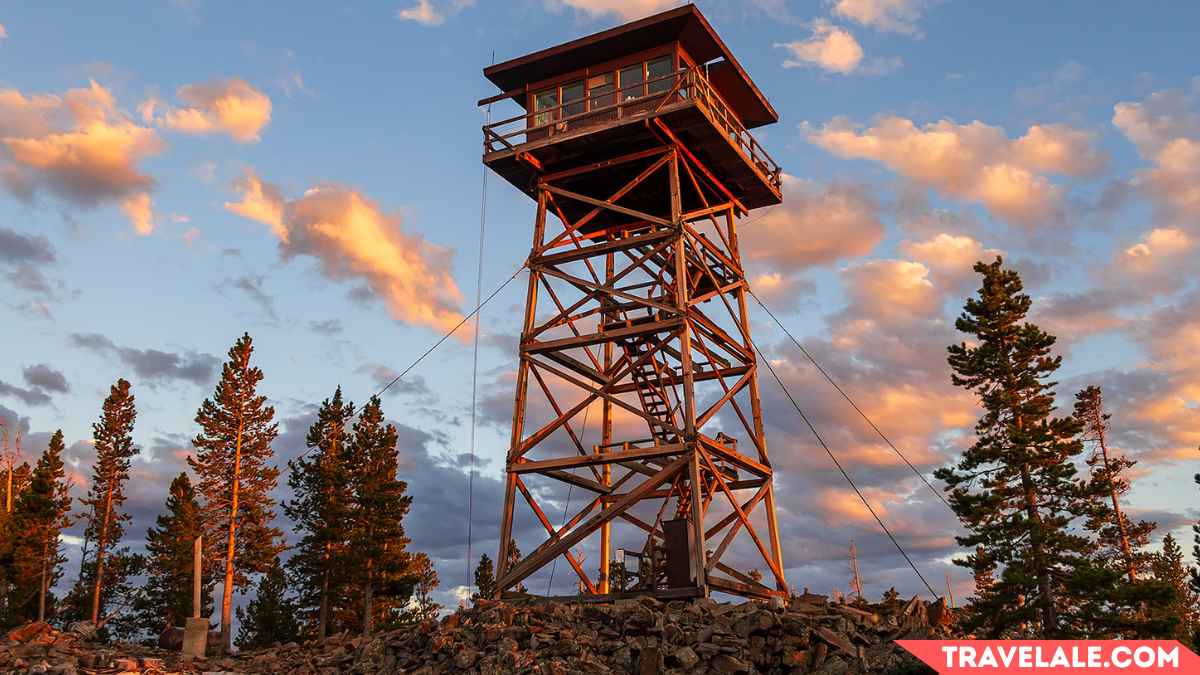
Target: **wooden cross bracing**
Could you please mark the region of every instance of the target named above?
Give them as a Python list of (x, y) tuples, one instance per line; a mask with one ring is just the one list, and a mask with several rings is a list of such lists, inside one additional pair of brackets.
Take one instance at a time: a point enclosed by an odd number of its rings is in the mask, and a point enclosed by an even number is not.
[[(609, 569), (614, 528), (645, 538), (644, 551), (665, 540), (664, 521), (685, 520), (691, 537), (691, 586), (639, 588), (662, 596), (707, 595), (711, 590), (763, 598), (787, 594), (775, 508), (773, 474), (764, 437), (757, 368), (747, 312), (747, 285), (738, 247), (736, 219), (745, 210), (726, 187), (657, 119), (659, 143), (652, 147), (557, 172), (539, 171), (535, 189), (537, 208), (519, 358), (498, 560), (498, 593), (506, 593), (561, 555), (579, 578), (581, 592), (601, 598), (615, 594)], [(508, 560), (518, 494), (548, 537), (521, 561)], [(575, 514), (556, 528), (542, 502), (551, 492), (532, 488), (529, 480), (572, 486), (589, 494)], [(600, 564), (595, 578), (583, 567), (572, 547), (599, 539)], [(598, 406), (600, 444), (586, 444), (588, 410)], [(735, 550), (744, 570), (723, 560)], [(751, 570), (764, 570), (774, 583), (767, 585)]]

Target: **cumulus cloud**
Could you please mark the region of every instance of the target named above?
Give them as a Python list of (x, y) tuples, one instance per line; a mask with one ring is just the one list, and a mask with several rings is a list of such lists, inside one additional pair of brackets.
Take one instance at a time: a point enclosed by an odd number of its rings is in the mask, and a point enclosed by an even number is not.
[(427, 26), (437, 26), (442, 24), (449, 16), (475, 4), (475, 0), (452, 0), (448, 2), (438, 2), (434, 0), (416, 0), (415, 4), (409, 7), (396, 10), (395, 15), (398, 20), (410, 21)]
[(1020, 138), (1010, 139), (1002, 129), (976, 121), (963, 125), (945, 119), (919, 127), (910, 120), (896, 116), (884, 116), (867, 129), (839, 117), (819, 128), (805, 127), (810, 142), (842, 158), (870, 159), (882, 163), (908, 179), (953, 197), (980, 202), (1001, 219), (1028, 227), (1061, 220), (1065, 206), (1064, 188), (1052, 182), (1047, 174), (1084, 177), (1093, 176), (1105, 167), (1106, 157), (1094, 147), (1092, 135), (1061, 125), (1034, 125)]
[(569, 7), (591, 17), (610, 15), (626, 21), (645, 17), (658, 12), (683, 4), (683, 0), (551, 0), (553, 7)]
[(923, 0), (832, 0), (832, 11), (835, 15), (873, 28), (877, 30), (911, 34), (919, 33), (917, 23), (924, 11), (927, 3)]
[(104, 356), (113, 357), (149, 383), (162, 383), (180, 380), (198, 385), (208, 384), (220, 362), (216, 356), (195, 352), (176, 353), (153, 349), (138, 349), (118, 345), (105, 336), (97, 334), (76, 334), (70, 336), (71, 343), (75, 346), (89, 350)]
[[(262, 129), (271, 121), (272, 103), (268, 96), (240, 78), (224, 79), (204, 83), (184, 85), (177, 90), (176, 97), (186, 105), (178, 107), (163, 106), (154, 98), (141, 105), (141, 114), (148, 123), (152, 121), (162, 127), (188, 134), (201, 134), (224, 133), (242, 143), (258, 142)], [(159, 107), (165, 107), (162, 113), (157, 112)]]
[(6, 40), (8, 37), (8, 33), (6, 28), (4, 24), (0, 23), (0, 41)]
[(1188, 262), (1197, 251), (1197, 238), (1180, 229), (1166, 227), (1156, 228), (1144, 233), (1141, 240), (1119, 252), (1110, 267), (1111, 273), (1104, 276), (1111, 283), (1117, 283), (1124, 287), (1138, 289), (1147, 296), (1154, 293), (1170, 293), (1182, 287), (1188, 280), (1180, 271), (1188, 268)]
[(59, 393), (69, 393), (69, 385), (64, 375), (47, 364), (36, 364), (23, 369), (22, 373), (25, 381), (29, 386), (46, 391), (51, 391)]
[(883, 238), (884, 228), (879, 216), (879, 206), (868, 189), (863, 186), (837, 183), (823, 184), (784, 175), (784, 203), (763, 212), (739, 232), (743, 258), (752, 263), (763, 263), (788, 273), (870, 253)]
[(93, 80), (88, 88), (72, 89), (61, 95), (26, 95), (15, 89), (0, 90), (0, 173), (7, 188), (18, 197), (28, 199), (44, 188), (72, 205), (88, 208), (111, 202), (119, 203), (139, 234), (148, 234), (154, 229), (149, 196), (155, 181), (139, 169), (139, 162), (162, 151), (164, 145), (153, 128), (141, 126), (117, 109), (113, 95)]
[(776, 47), (786, 49), (790, 55), (783, 63), (784, 68), (797, 68), (816, 67), (828, 72), (843, 74), (857, 73), (871, 75), (885, 74), (899, 67), (902, 63), (898, 58), (884, 59), (865, 59), (862, 47), (850, 32), (823, 19), (817, 19), (811, 24), (812, 34), (806, 39), (783, 43), (776, 43)]
[(463, 297), (450, 271), (451, 251), (426, 241), (420, 235), (404, 232), (399, 216), (384, 213), (376, 203), (361, 193), (341, 185), (325, 184), (310, 188), (299, 199), (285, 199), (278, 188), (249, 173), (234, 185), (241, 197), (240, 201), (225, 203), (225, 209), (269, 226), (278, 239), (281, 252), (285, 259), (306, 255), (319, 261), (322, 273), (330, 279), (363, 283), (370, 294), (383, 300), (394, 318), (400, 321), (441, 330), (453, 329), (463, 318), (458, 309)]
[(1194, 224), (1200, 221), (1200, 99), (1200, 93), (1187, 93), (1176, 90), (1154, 92), (1143, 102), (1120, 102), (1114, 108), (1113, 124), (1136, 146), (1141, 157), (1153, 163), (1153, 167), (1139, 171), (1135, 181), (1138, 188), (1154, 202), (1164, 220), (1182, 224), (1191, 224), (1194, 231), (1200, 232)]
[(921, 241), (905, 241), (900, 246), (900, 250), (907, 256), (924, 264), (930, 270), (930, 275), (942, 289), (961, 292), (968, 289), (978, 280), (972, 266), (979, 261), (988, 261), (1003, 253), (997, 249), (985, 248), (981, 242), (969, 236), (942, 232), (931, 238)]

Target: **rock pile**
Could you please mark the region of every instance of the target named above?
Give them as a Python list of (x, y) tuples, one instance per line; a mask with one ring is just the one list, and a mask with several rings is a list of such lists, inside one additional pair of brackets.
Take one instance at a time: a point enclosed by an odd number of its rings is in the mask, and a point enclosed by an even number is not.
[(369, 638), (336, 636), (321, 644), (290, 644), (234, 657), (192, 662), (144, 648), (139, 652), (122, 652), (120, 647), (94, 648), (46, 628), (28, 629), (40, 637), (22, 642), (10, 636), (9, 648), (0, 659), (3, 672), (112, 673), (127, 671), (149, 673), (219, 671), (254, 673), (412, 673), (424, 675), (467, 672), (486, 674), (653, 673), (912, 673), (929, 672), (893, 641), (954, 636), (953, 616), (941, 600), (926, 604), (919, 599), (877, 605), (829, 603), (824, 597), (805, 594), (778, 609), (762, 603), (723, 604), (708, 600), (662, 602), (651, 598), (623, 600), (610, 604), (567, 603), (521, 604), (487, 601), (420, 626), (379, 633)]

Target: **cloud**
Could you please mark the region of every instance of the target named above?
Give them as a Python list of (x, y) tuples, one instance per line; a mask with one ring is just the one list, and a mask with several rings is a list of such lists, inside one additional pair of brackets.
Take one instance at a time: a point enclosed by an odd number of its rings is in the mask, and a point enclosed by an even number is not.
[(931, 276), (943, 289), (961, 292), (969, 289), (977, 280), (977, 276), (973, 269), (974, 264), (979, 261), (989, 261), (1002, 254), (999, 250), (984, 247), (982, 243), (969, 236), (942, 232), (927, 240), (918, 242), (906, 241), (900, 244), (900, 250), (905, 255), (923, 263), (929, 269)]
[(1141, 240), (1117, 253), (1104, 278), (1110, 283), (1118, 284), (1125, 288), (1137, 288), (1145, 298), (1154, 293), (1171, 293), (1181, 288), (1188, 280), (1180, 271), (1189, 268), (1189, 262), (1197, 251), (1197, 238), (1180, 229), (1165, 227), (1153, 229), (1143, 234)]
[(162, 151), (164, 146), (154, 129), (139, 125), (118, 110), (110, 92), (93, 80), (88, 88), (72, 89), (61, 95), (26, 95), (15, 89), (0, 90), (0, 172), (9, 191), (20, 198), (28, 199), (44, 188), (72, 205), (91, 209), (105, 202), (117, 202), (130, 218), (139, 234), (148, 234), (153, 229), (149, 193), (154, 188), (154, 180), (139, 169), (139, 162)]
[(16, 398), (20, 400), (27, 405), (34, 406), (48, 405), (51, 401), (51, 397), (43, 392), (35, 389), (26, 389), (0, 380), (0, 396), (8, 396)]
[(887, 115), (866, 129), (844, 118), (836, 118), (818, 129), (805, 126), (809, 141), (844, 159), (874, 159), (906, 178), (956, 198), (980, 202), (993, 213), (1006, 221), (1028, 227), (1062, 220), (1065, 204), (1064, 189), (1050, 180), (1046, 174), (1087, 177), (1096, 175), (1106, 165), (1106, 157), (1093, 146), (1093, 136), (1063, 125), (1034, 125), (1020, 138), (1010, 139), (1002, 129), (976, 121), (963, 125), (945, 119), (918, 128), (910, 119)]
[(42, 235), (25, 234), (0, 226), (0, 261), (7, 263), (34, 263), (45, 264), (54, 263), (56, 259), (54, 248), (46, 237)]
[(321, 335), (330, 336), (340, 334), (344, 331), (342, 323), (339, 319), (335, 318), (331, 319), (316, 321), (308, 321), (308, 328), (315, 333)]
[(439, 3), (432, 0), (416, 0), (415, 4), (407, 8), (396, 10), (395, 15), (398, 20), (410, 21), (427, 26), (437, 26), (442, 24), (450, 14), (455, 14), (464, 8), (475, 4), (475, 0), (454, 0), (444, 3)]
[(549, 0), (554, 3), (551, 7), (569, 7), (591, 17), (598, 17), (610, 15), (625, 21), (642, 18), (667, 9), (683, 4), (682, 0)]
[(807, 39), (774, 45), (787, 49), (792, 56), (783, 62), (784, 68), (810, 67), (815, 66), (827, 71), (848, 75), (858, 69), (863, 60), (864, 54), (860, 45), (851, 33), (821, 18), (812, 23), (812, 35)]
[(941, 296), (929, 278), (930, 269), (918, 262), (897, 260), (870, 260), (848, 268), (841, 273), (847, 293), (856, 312), (865, 314), (877, 321), (887, 321), (896, 317), (921, 316), (931, 316), (940, 312)]
[(766, 264), (788, 273), (870, 253), (883, 238), (884, 228), (879, 216), (879, 207), (866, 186), (836, 183), (826, 185), (785, 175), (783, 180), (784, 192), (783, 204), (769, 209), (745, 226), (739, 234), (743, 257), (749, 262)]
[(879, 30), (909, 34), (919, 34), (917, 23), (925, 9), (926, 2), (922, 0), (833, 0), (832, 14)]
[(8, 33), (6, 28), (4, 24), (0, 23), (0, 41), (6, 40), (8, 37)]
[(177, 90), (176, 97), (186, 105), (182, 107), (167, 107), (161, 115), (157, 114), (158, 102), (152, 99), (142, 104), (142, 116), (148, 122), (153, 121), (162, 127), (188, 134), (201, 134), (224, 133), (243, 144), (260, 141), (261, 130), (271, 121), (272, 103), (266, 94), (239, 78), (225, 80), (215, 80), (204, 83), (184, 85)]
[(61, 393), (68, 393), (69, 385), (64, 375), (47, 364), (36, 364), (25, 368), (22, 372), (24, 381), (31, 386), (46, 391), (51, 391)]
[(231, 288), (244, 294), (257, 305), (268, 318), (274, 320), (278, 319), (274, 305), (274, 299), (267, 293), (263, 287), (265, 279), (262, 275), (245, 275), (234, 279), (225, 280), (220, 286)]
[(1195, 233), (1200, 231), (1194, 224), (1200, 221), (1200, 98), (1200, 93), (1186, 93), (1175, 89), (1152, 93), (1144, 102), (1120, 102), (1115, 105), (1112, 122), (1137, 148), (1141, 157), (1152, 162), (1154, 167), (1137, 172), (1135, 184), (1155, 204), (1161, 218), (1174, 223), (1190, 225)]
[(152, 349), (141, 349), (119, 346), (106, 337), (98, 334), (75, 334), (69, 335), (72, 345), (106, 356), (116, 357), (120, 362), (149, 383), (162, 383), (179, 380), (198, 385), (206, 385), (211, 382), (215, 370), (220, 364), (219, 359), (212, 355), (189, 351), (185, 353), (175, 353)]
[(427, 242), (420, 235), (404, 232), (399, 216), (384, 214), (375, 202), (355, 190), (335, 184), (324, 184), (309, 189), (300, 198), (285, 200), (278, 188), (249, 173), (234, 186), (241, 196), (240, 201), (225, 203), (225, 209), (269, 226), (278, 239), (281, 253), (285, 259), (306, 255), (317, 259), (323, 274), (330, 279), (363, 283), (369, 293), (384, 301), (393, 317), (402, 322), (443, 330), (451, 329), (463, 319), (458, 308), (463, 299), (450, 271), (451, 251)]

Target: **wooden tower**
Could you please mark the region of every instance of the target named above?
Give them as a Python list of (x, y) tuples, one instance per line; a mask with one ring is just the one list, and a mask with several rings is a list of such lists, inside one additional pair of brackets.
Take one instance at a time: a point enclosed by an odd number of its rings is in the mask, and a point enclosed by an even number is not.
[[(763, 429), (755, 353), (749, 330), (746, 281), (738, 246), (737, 220), (753, 209), (781, 203), (781, 171), (747, 130), (778, 121), (777, 114), (697, 8), (689, 5), (486, 68), (484, 75), (502, 91), (479, 105), (511, 99), (525, 110), (521, 115), (484, 126), (484, 163), (537, 202), (512, 423), (497, 574), (502, 596), (561, 555), (579, 578), (580, 593), (601, 598), (635, 594), (682, 598), (716, 591), (763, 599), (786, 595), (771, 468)], [(527, 508), (547, 534), (544, 542), (521, 560), (509, 560), (515, 510)], [(570, 517), (556, 523), (568, 491), (574, 495)], [(583, 568), (579, 552), (600, 561), (595, 574)]]

